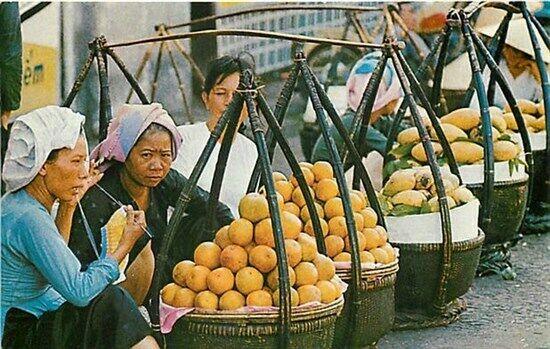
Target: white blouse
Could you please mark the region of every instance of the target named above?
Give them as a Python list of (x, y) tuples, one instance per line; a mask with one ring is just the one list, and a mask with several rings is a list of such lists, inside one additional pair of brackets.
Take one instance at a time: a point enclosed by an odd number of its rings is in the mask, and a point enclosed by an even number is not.
[[(257, 158), (257, 151), (254, 142), (243, 135), (237, 132), (231, 148), (220, 193), (220, 201), (227, 205), (231, 210), (234, 216), (238, 218), (238, 205), (241, 198), (245, 195)], [(183, 141), (177, 157), (171, 166), (185, 176), (189, 177), (199, 158), (211, 134), (205, 122), (201, 122), (195, 124), (179, 126), (178, 129), (182, 137)], [(218, 141), (215, 146), (213, 151), (198, 181), (198, 185), (205, 190), (210, 191), (210, 190), (221, 145)]]

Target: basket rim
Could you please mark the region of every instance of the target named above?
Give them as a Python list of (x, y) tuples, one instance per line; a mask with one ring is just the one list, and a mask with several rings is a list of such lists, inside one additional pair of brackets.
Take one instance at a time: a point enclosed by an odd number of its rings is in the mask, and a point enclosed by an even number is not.
[[(494, 184), (495, 187), (500, 186), (512, 185), (519, 184), (527, 184), (529, 179), (529, 175), (526, 173), (522, 178), (506, 180), (502, 181), (495, 181)], [(476, 188), (474, 189), (482, 188), (484, 184), (484, 182), (480, 182), (482, 183), (469, 183), (465, 184), (468, 189), (471, 188)]]
[[(453, 251), (459, 251), (473, 249), (481, 246), (485, 239), (485, 235), (481, 228), (478, 227), (478, 236), (475, 237), (468, 240), (453, 242), (451, 244)], [(425, 252), (435, 250), (433, 251), (437, 251), (441, 249), (444, 243), (402, 243), (394, 242), (393, 244), (398, 247), (403, 251), (421, 251)]]
[[(279, 317), (279, 309), (275, 310), (269, 310), (253, 312), (220, 311), (218, 310), (210, 312), (202, 311), (198, 312), (194, 311), (182, 316), (182, 319), (195, 320), (211, 320), (219, 322), (222, 320), (226, 322), (236, 321), (251, 320), (257, 319), (278, 321)], [(343, 294), (340, 298), (328, 304), (321, 304), (311, 307), (300, 309), (291, 309), (291, 322), (293, 322), (310, 319), (312, 316), (319, 317), (323, 317), (329, 315), (336, 314), (340, 311), (344, 304)]]
[[(397, 256), (395, 260), (388, 264), (384, 264), (383, 266), (372, 269), (362, 268), (361, 273), (362, 277), (371, 276), (369, 277), (377, 276), (381, 276), (393, 273), (398, 271), (399, 267), (399, 259)], [(336, 274), (340, 276), (348, 274), (351, 270), (351, 266), (350, 268), (344, 268), (336, 269)]]

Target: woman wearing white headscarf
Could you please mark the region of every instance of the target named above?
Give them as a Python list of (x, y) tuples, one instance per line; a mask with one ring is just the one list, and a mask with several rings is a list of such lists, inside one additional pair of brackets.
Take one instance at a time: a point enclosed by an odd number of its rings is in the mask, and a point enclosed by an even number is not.
[[(3, 170), (3, 178), (8, 193), (2, 198), (1, 229), (1, 277), (0, 332), (3, 348), (32, 348), (36, 347), (59, 348), (154, 348), (158, 346), (150, 335), (151, 331), (128, 293), (119, 287), (109, 285), (119, 277), (119, 265), (142, 234), (141, 226), (145, 225), (144, 213), (127, 207), (127, 220), (121, 240), (116, 250), (95, 262), (82, 273), (80, 263), (67, 246), (75, 207), (86, 190), (100, 178), (93, 167), (90, 175), (88, 165), (88, 150), (85, 137), (82, 133), (83, 116), (65, 108), (50, 106), (38, 109), (17, 119), (12, 128)], [(49, 214), (55, 201), (59, 201), (59, 210), (55, 223)]]

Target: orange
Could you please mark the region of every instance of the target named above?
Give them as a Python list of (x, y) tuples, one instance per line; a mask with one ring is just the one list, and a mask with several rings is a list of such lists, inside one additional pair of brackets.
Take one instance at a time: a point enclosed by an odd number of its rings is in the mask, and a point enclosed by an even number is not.
[(283, 210), (289, 212), (298, 217), (300, 216), (300, 207), (293, 202), (286, 202), (284, 206)]
[(301, 262), (294, 268), (296, 275), (296, 285), (299, 287), (305, 285), (314, 285), (318, 280), (318, 272), (314, 264), (310, 262)]
[(229, 290), (220, 297), (219, 302), (219, 310), (233, 310), (241, 308), (245, 306), (245, 300), (244, 296), (240, 293), (234, 290)]
[[(358, 251), (362, 251), (365, 249), (366, 245), (366, 239), (362, 232), (357, 232), (358, 247)], [(349, 235), (345, 238), (344, 243), (345, 241), (345, 251), (347, 252), (351, 252), (351, 247), (349, 239)]]
[(315, 285), (305, 285), (298, 288), (298, 293), (300, 302), (299, 304), (301, 305), (306, 304), (312, 302), (321, 302), (322, 297), (321, 292)]
[[(301, 208), (302, 207), (306, 205), (305, 199), (301, 190), (299, 187), (296, 187), (293, 192), (292, 195), (292, 201)], [(316, 197), (315, 196), (315, 193), (313, 189), (312, 188), (308, 188), (311, 194), (312, 198)]]
[(365, 245), (365, 249), (370, 251), (371, 250), (377, 247), (378, 247), (379, 239), (380, 239), (378, 231), (374, 229), (370, 228), (367, 228), (363, 229), (363, 234), (365, 238), (366, 243)]
[(211, 270), (216, 268), (220, 266), (220, 258), (221, 248), (213, 242), (204, 242), (199, 244), (195, 250), (194, 255), (195, 264), (204, 266)]
[[(303, 222), (306, 222), (311, 219), (310, 214), (307, 205), (304, 205), (301, 210), (300, 217)], [(324, 218), (324, 212), (322, 207), (319, 203), (315, 202), (314, 205), (318, 214), (319, 218)]]
[(336, 216), (344, 216), (344, 211), (342, 201), (338, 196), (327, 201), (324, 206), (325, 215), (330, 219)]
[(319, 182), (320, 181), (324, 179), (330, 179), (334, 177), (334, 174), (333, 169), (330, 163), (325, 161), (318, 161), (312, 165), (312, 171), (315, 177), (315, 180)]
[(277, 257), (274, 249), (268, 246), (264, 245), (258, 245), (251, 250), (249, 256), (249, 263), (261, 272), (263, 273), (267, 273), (274, 269), (277, 264)]
[[(315, 177), (313, 173), (310, 168), (305, 167), (301, 167), (304, 177), (308, 186), (312, 186), (313, 185), (315, 181)], [(295, 186), (293, 187), (298, 187), (299, 185), (294, 175), (294, 174), (290, 176), (290, 182)]]
[(220, 267), (210, 272), (207, 277), (207, 283), (208, 289), (217, 295), (221, 295), (227, 291), (233, 288), (234, 284), (234, 277), (230, 269), (224, 267)]
[(228, 230), (228, 234), (229, 238), (232, 243), (243, 247), (251, 243), (253, 239), (253, 233), (254, 227), (252, 223), (246, 219), (240, 218), (233, 221), (229, 226)]
[(321, 179), (317, 184), (315, 188), (315, 194), (317, 198), (322, 201), (327, 201), (335, 197), (339, 194), (339, 191), (337, 183), (334, 179)]
[(180, 285), (180, 286), (185, 287), (185, 280), (189, 271), (196, 264), (192, 261), (186, 260), (179, 262), (173, 269), (172, 275), (175, 282)]
[(329, 234), (332, 235), (338, 236), (343, 238), (343, 237), (347, 236), (348, 232), (345, 217), (341, 216), (337, 216), (332, 218), (331, 218), (328, 223), (329, 230)]
[(285, 250), (289, 266), (293, 267), (300, 263), (302, 259), (302, 249), (300, 243), (299, 243), (295, 240), (289, 239), (285, 239)]
[(205, 290), (208, 288), (207, 283), (207, 278), (210, 271), (207, 267), (200, 265), (195, 265), (188, 273), (186, 279), (186, 283), (187, 287), (196, 292), (200, 292)]
[(292, 192), (294, 191), (294, 187), (291, 182), (283, 181), (277, 181), (279, 182), (275, 182), (275, 188), (277, 192), (281, 194), (285, 202), (290, 201), (292, 196)]
[(198, 308), (208, 309), (213, 310), (217, 310), (218, 308), (218, 299), (217, 295), (210, 291), (202, 291), (197, 294), (194, 300), (194, 306)]
[[(305, 225), (304, 227), (304, 231), (309, 235), (311, 236), (315, 236), (313, 227), (313, 223), (310, 219)], [(329, 227), (327, 222), (323, 219), (320, 219), (321, 229), (324, 237), (325, 236), (327, 235), (329, 231)]]
[(237, 290), (243, 294), (243, 295), (247, 295), (252, 292), (258, 290), (262, 290), (264, 280), (262, 274), (256, 269), (252, 267), (245, 267), (238, 271), (235, 278)]
[(226, 247), (231, 244), (228, 233), (229, 225), (226, 225), (218, 230), (215, 236), (214, 242), (222, 249)]
[(239, 206), (239, 213), (241, 217), (246, 219), (254, 223), (258, 222), (265, 218), (269, 217), (269, 211), (267, 199), (262, 195), (258, 193), (249, 193), (243, 197), (240, 201)]
[(247, 266), (248, 256), (247, 252), (243, 247), (236, 245), (229, 245), (221, 252), (220, 257), (220, 264), (224, 267), (228, 268), (230, 270), (234, 273)]
[(335, 256), (343, 251), (345, 245), (344, 241), (342, 237), (333, 235), (328, 235), (330, 236), (325, 237), (325, 242), (327, 254), (331, 258)]

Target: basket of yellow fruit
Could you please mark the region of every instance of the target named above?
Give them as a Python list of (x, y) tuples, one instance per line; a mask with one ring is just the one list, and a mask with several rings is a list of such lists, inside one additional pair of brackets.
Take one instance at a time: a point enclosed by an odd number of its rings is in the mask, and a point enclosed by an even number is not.
[[(194, 260), (181, 261), (173, 269), (173, 281), (161, 290), (161, 328), (167, 335), (167, 344), (171, 347), (200, 348), (207, 346), (233, 348), (249, 347), (254, 348), (276, 347), (279, 340), (279, 288), (282, 284), (279, 275), (274, 231), (266, 197), (259, 193), (250, 193), (241, 199), (239, 206), (240, 217), (217, 231), (215, 241), (202, 243), (194, 250)], [(333, 339), (336, 317), (342, 309), (344, 301), (342, 294), (346, 285), (335, 275), (333, 262), (317, 252), (315, 238), (302, 232), (303, 224), (299, 217), (282, 209), (280, 213), (287, 259), (291, 301), (290, 348), (329, 348)], [(285, 208), (283, 196), (278, 193), (279, 207)]]
[[(349, 200), (353, 213), (353, 218), (358, 245), (357, 250), (361, 264), (361, 280), (355, 308), (350, 306), (350, 291), (343, 293), (346, 300), (343, 311), (337, 321), (333, 348), (346, 346), (365, 346), (374, 344), (392, 329), (394, 318), (394, 289), (398, 266), (397, 253), (387, 240), (387, 233), (373, 208), (368, 207), (369, 203), (364, 193), (358, 190), (350, 190)], [(320, 220), (326, 255), (322, 257), (328, 261), (333, 261), (336, 267), (335, 272), (343, 282), (352, 282), (352, 246), (348, 232), (345, 212), (343, 203), (344, 199), (341, 195), (331, 163), (324, 161), (319, 161), (313, 164), (304, 162), (300, 164), (312, 195), (315, 199), (316, 212)], [(296, 180), (293, 176), (286, 182), (283, 175), (279, 174), (275, 185), (278, 191), (285, 199), (285, 209), (301, 218), (305, 233), (311, 236), (316, 236), (310, 214), (299, 188), (291, 189)], [(354, 316), (354, 325), (350, 327), (350, 320)]]
[[(501, 110), (495, 107), (489, 108), (491, 120), (494, 158), (494, 187), (492, 204), (491, 221), (489, 225), (485, 227), (486, 243), (490, 244), (506, 242), (516, 237), (525, 212), (529, 177), (526, 172), (525, 163), (522, 157), (520, 144), (510, 136), (510, 127), (516, 126), (514, 117), (511, 112), (503, 114)], [(440, 120), (444, 135), (449, 142), (451, 150), (456, 161), (460, 165), (459, 170), (462, 180), (475, 196), (481, 199), (484, 186), (484, 148), (482, 144), (482, 138), (481, 117), (479, 111), (471, 108), (463, 108), (454, 111), (444, 116)], [(427, 158), (422, 146), (418, 132), (415, 126), (400, 132), (397, 136), (398, 146), (391, 151), (399, 158), (387, 165), (387, 176), (396, 169), (423, 165), (427, 164)], [(446, 161), (442, 148), (430, 123), (426, 125), (431, 137), (431, 141), (440, 165), (444, 165)], [(448, 184), (452, 187), (459, 182), (455, 180)]]
[[(549, 213), (548, 200), (548, 194), (549, 189), (546, 180), (548, 176), (547, 171), (546, 159), (547, 143), (546, 120), (544, 104), (542, 101), (537, 104), (531, 101), (520, 99), (518, 105), (524, 117), (527, 128), (533, 158), (532, 181), (531, 191), (529, 195), (528, 210), (525, 220), (525, 224), (526, 232), (545, 232), (549, 230), (550, 224), (548, 217)], [(510, 134), (514, 140), (520, 142), (521, 138), (519, 133)], [(517, 125), (513, 122), (509, 128), (517, 133)], [(504, 108), (504, 112), (509, 112), (509, 105)]]
[[(439, 284), (439, 264), (432, 262), (440, 258), (443, 246), (441, 232), (443, 228), (440, 216), (440, 208), (435, 188), (433, 175), (427, 166), (395, 171), (386, 183), (379, 198), (388, 216), (385, 217), (391, 244), (399, 248), (401, 266), (397, 276), (396, 295), (396, 307), (403, 318), (409, 320), (415, 314), (430, 314), (433, 310), (432, 306)], [(457, 312), (462, 306), (458, 299), (467, 292), (473, 281), (478, 263), (484, 236), (477, 226), (479, 207), (479, 201), (465, 186), (461, 186), (457, 177), (446, 168), (441, 168), (441, 174), (449, 207), (452, 252), (445, 296), (445, 304), (453, 303), (458, 306)], [(410, 323), (403, 321), (397, 325), (409, 329)], [(442, 324), (453, 319), (442, 319)], [(425, 322), (430, 323), (432, 319)]]

